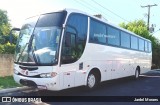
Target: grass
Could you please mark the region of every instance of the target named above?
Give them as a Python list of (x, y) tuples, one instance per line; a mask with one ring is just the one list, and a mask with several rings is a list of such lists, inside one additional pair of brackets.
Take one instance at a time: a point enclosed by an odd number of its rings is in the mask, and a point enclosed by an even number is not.
[(13, 76), (8, 76), (4, 77), (0, 77), (0, 90), (3, 89), (17, 87), (19, 87), (22, 86), (18, 84), (14, 81)]

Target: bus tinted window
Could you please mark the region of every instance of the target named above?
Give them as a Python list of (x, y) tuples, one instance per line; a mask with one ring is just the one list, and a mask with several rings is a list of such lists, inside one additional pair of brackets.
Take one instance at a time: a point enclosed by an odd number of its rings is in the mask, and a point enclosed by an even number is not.
[(131, 36), (131, 48), (134, 49), (138, 49), (138, 38), (134, 36)]
[(148, 43), (149, 42), (145, 41), (145, 51), (148, 52)]
[(130, 48), (130, 35), (126, 33), (121, 31), (121, 46), (123, 47)]
[(87, 26), (88, 20), (87, 16), (82, 15), (78, 14), (71, 14), (71, 15), (68, 20), (67, 25), (69, 25), (76, 28), (76, 29), (78, 33), (78, 35), (79, 41), (84, 40), (86, 40), (87, 30)]
[[(73, 54), (75, 58), (75, 59), (79, 59), (83, 53), (85, 47), (87, 35), (88, 25), (88, 17), (84, 15), (76, 13), (72, 13), (69, 17), (67, 22), (68, 28), (67, 27), (66, 32), (69, 32), (70, 35), (73, 35), (73, 39), (75, 34), (75, 43), (76, 45), (74, 47), (75, 51), (79, 51), (76, 53), (74, 54), (76, 55)], [(74, 60), (73, 61), (74, 63)]]
[(120, 37), (119, 30), (115, 29), (116, 28), (110, 27), (108, 26), (107, 30), (108, 28), (108, 37), (107, 35), (108, 40), (108, 44), (114, 45), (118, 45), (116, 46), (120, 45)]
[(62, 27), (63, 22), (64, 23), (66, 15), (66, 12), (55, 12), (57, 13), (52, 13), (41, 15), (37, 23), (36, 27), (46, 27), (57, 26)]
[(143, 39), (139, 39), (139, 49), (140, 51), (144, 51), (144, 40)]
[(99, 22), (92, 19), (91, 18), (90, 25), (90, 37), (89, 41), (95, 43), (99, 43), (106, 44), (106, 26), (103, 24)]

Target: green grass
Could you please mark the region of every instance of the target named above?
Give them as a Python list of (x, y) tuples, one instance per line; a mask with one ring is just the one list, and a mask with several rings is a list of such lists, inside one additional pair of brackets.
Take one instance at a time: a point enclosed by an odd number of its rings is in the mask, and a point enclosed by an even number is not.
[(3, 89), (17, 87), (19, 87), (22, 86), (18, 84), (14, 81), (13, 76), (8, 76), (4, 77), (0, 77), (0, 90)]

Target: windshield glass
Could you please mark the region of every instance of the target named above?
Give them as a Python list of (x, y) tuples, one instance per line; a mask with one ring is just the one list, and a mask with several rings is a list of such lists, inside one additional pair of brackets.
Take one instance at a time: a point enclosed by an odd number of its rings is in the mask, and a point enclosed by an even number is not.
[[(14, 60), (16, 61), (14, 62), (25, 62), (29, 61), (28, 56), (27, 58), (28, 53), (27, 55), (28, 50), (27, 52), (29, 41), (33, 32), (35, 26), (38, 19), (38, 16), (35, 17), (27, 19), (24, 25), (22, 26), (19, 37), (17, 41), (17, 43)], [(32, 63), (36, 61), (33, 60), (33, 57), (29, 59), (32, 59)]]
[(36, 28), (34, 32), (34, 36), (32, 46), (34, 47), (32, 47), (34, 51), (37, 61), (42, 64), (47, 64), (45, 63), (50, 64), (58, 61), (57, 60), (56, 54), (58, 50), (59, 36), (60, 38), (61, 29), (57, 27), (38, 27), (40, 28)]
[(33, 65), (52, 65), (58, 62), (58, 56), (59, 42), (62, 29), (63, 28), (61, 28), (64, 22), (66, 14), (66, 12), (55, 12), (57, 13), (53, 13), (45, 14), (35, 17), (27, 19), (25, 24), (22, 26), (19, 37), (17, 42), (15, 56), (15, 60), (14, 58), (15, 63), (25, 64), (28, 65), (32, 64)]

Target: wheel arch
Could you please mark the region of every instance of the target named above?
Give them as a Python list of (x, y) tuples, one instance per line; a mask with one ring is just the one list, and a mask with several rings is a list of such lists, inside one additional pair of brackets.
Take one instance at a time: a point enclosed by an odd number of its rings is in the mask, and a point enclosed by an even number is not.
[(91, 69), (90, 69), (87, 74), (85, 80), (85, 85), (87, 85), (87, 79), (89, 74), (91, 73), (95, 73), (98, 78), (99, 82), (101, 82), (101, 72), (99, 68), (95, 67)]

